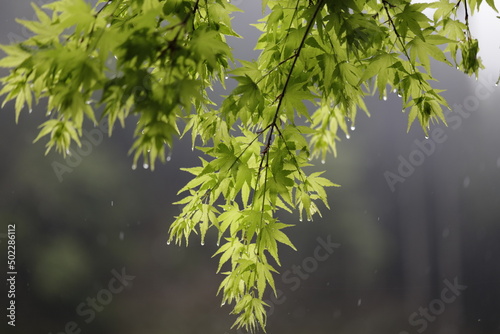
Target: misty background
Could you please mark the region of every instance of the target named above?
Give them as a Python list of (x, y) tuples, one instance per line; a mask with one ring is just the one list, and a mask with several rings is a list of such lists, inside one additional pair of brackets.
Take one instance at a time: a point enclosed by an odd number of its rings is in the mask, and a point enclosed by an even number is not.
[[(500, 88), (494, 86), (500, 72), (500, 21), (492, 10), (471, 17), (471, 32), (479, 39), (482, 57), (486, 67), (477, 81), (452, 68), (436, 63), (433, 73), (439, 81), (434, 86), (448, 90), (442, 94), (453, 108), (448, 127), (436, 123), (431, 129), (428, 141), (417, 123), (406, 133), (407, 113), (401, 113), (401, 98), (391, 92), (386, 102), (369, 96), (367, 102), (371, 117), (359, 113), (355, 130), (338, 144), (338, 157), (329, 156), (324, 165), (316, 160), (317, 170), (326, 170), (325, 176), (343, 187), (328, 189), (331, 211), (323, 207), (322, 216), (311, 222), (299, 222), (298, 215), (280, 214), (281, 221), (297, 225), (287, 230), (298, 251), (280, 247), (282, 266), (274, 280), (281, 293), (277, 299), (265, 294), (272, 303), (267, 329), (268, 333), (406, 334), (413, 333), (487, 334), (500, 332)], [(211, 230), (203, 247), (195, 235), (187, 248), (166, 244), (168, 227), (180, 208), (171, 204), (180, 198), (176, 193), (191, 177), (179, 168), (198, 165), (197, 151), (192, 152), (189, 138), (177, 142), (171, 153), (171, 160), (154, 171), (139, 168), (132, 170), (132, 158), (127, 153), (133, 142), (133, 127), (116, 127), (112, 139), (105, 135), (99, 140), (99, 129), (89, 124), (85, 131), (92, 134), (95, 142), (84, 157), (66, 161), (54, 151), (45, 156), (45, 140), (32, 144), (38, 132), (37, 126), (46, 118), (43, 104), (21, 114), (19, 124), (15, 124), (13, 103), (8, 103), (0, 112), (0, 238), (1, 278), (6, 281), (7, 263), (6, 236), (8, 224), (16, 224), (16, 327), (6, 326), (7, 289), (1, 290), (1, 333), (28, 333), (215, 334), (238, 333), (230, 328), (236, 317), (229, 315), (232, 306), (221, 306), (216, 293), (223, 276), (215, 274), (219, 258), (211, 258), (216, 249), (216, 233)], [(245, 13), (235, 13), (234, 27), (245, 39), (229, 39), (237, 59), (252, 59), (259, 55), (252, 49), (260, 32), (248, 25), (260, 18), (260, 2), (235, 0)], [(20, 40), (27, 34), (14, 18), (33, 19), (33, 11), (28, 0), (2, 2), (0, 12), (0, 45)], [(110, 295), (110, 283), (123, 271), (131, 277), (126, 288)], [(337, 245), (326, 259), (318, 260), (317, 250), (329, 240)], [(105, 301), (93, 314), (87, 298)], [(72, 170), (58, 175), (53, 168), (63, 165)], [(454, 290), (449, 286), (458, 282), (460, 289)], [(8, 73), (0, 69), (1, 77)]]

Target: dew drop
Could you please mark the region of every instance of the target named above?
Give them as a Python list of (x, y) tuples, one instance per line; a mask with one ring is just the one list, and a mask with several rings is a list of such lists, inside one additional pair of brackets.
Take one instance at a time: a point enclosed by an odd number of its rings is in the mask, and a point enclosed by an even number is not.
[(71, 156), (71, 153), (69, 149), (67, 149), (66, 152), (67, 155), (70, 156)]
[(350, 135), (348, 134), (346, 134), (346, 139), (350, 139)]
[(402, 97), (402, 96), (399, 92), (398, 95), (397, 93), (398, 97)]
[(144, 163), (143, 166), (144, 169), (148, 169), (149, 167), (150, 166), (146, 163)]
[(324, 164), (327, 162), (323, 159), (322, 161), (321, 159), (321, 163)]
[(216, 246), (219, 247), (220, 246), (220, 242), (218, 241), (217, 240)]
[(227, 76), (225, 76), (226, 81), (228, 79), (230, 78)]
[(136, 170), (137, 166), (136, 164), (133, 164), (131, 168), (133, 169), (131, 170)]
[(170, 245), (170, 240), (168, 240), (167, 243), (167, 245)]
[(151, 151), (151, 149), (148, 149), (147, 152), (150, 153)]
[(204, 241), (201, 241), (201, 246), (204, 246), (205, 242), (204, 244)]
[(402, 113), (406, 112), (405, 111), (405, 109), (402, 109)]
[(384, 101), (387, 101), (387, 96), (384, 95), (383, 98)]
[(429, 136), (425, 136), (425, 139), (429, 139)]
[(353, 131), (355, 130), (355, 126), (351, 126), (350, 128), (352, 132)]
[(31, 114), (33, 110), (30, 108), (29, 110), (29, 114)]
[(225, 304), (224, 300), (221, 304), (221, 307), (225, 305)]
[(119, 235), (119, 239), (122, 240), (124, 240), (124, 232), (122, 231), (120, 231)]
[(106, 28), (110, 28), (111, 27), (111, 23), (108, 23), (106, 26)]
[(498, 83), (495, 83), (495, 87), (498, 87)]
[(299, 222), (302, 222), (304, 220), (301, 218), (299, 218)]
[(396, 93), (397, 91), (397, 89), (395, 89), (394, 88), (393, 93)]

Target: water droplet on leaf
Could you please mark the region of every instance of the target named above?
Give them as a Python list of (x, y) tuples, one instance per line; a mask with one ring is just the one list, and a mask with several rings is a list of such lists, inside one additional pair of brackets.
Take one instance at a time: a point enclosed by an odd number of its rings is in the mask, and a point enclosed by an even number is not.
[(133, 164), (131, 168), (133, 169), (131, 170), (136, 170), (137, 166), (136, 164)]
[(144, 169), (148, 169), (149, 167), (150, 166), (146, 163), (144, 163), (143, 166)]
[(348, 134), (346, 134), (346, 139), (350, 139), (350, 135)]
[(384, 95), (383, 98), (384, 101), (387, 101), (387, 96)]
[(323, 159), (322, 161), (321, 159), (321, 163), (324, 164), (327, 162)]
[(351, 126), (350, 130), (351, 128), (351, 131), (353, 131), (355, 130), (355, 126)]
[(171, 155), (168, 155), (166, 158), (167, 163), (169, 161), (171, 161)]

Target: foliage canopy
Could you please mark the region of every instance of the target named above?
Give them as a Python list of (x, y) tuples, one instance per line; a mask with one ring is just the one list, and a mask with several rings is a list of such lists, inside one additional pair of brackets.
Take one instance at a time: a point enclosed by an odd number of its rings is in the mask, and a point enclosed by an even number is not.
[[(480, 8), (482, 0), (442, 0), (418, 4), (403, 0), (262, 0), (262, 11), (266, 15), (254, 26), (262, 32), (256, 48), (262, 52), (256, 61), (240, 60), (237, 66), (226, 36), (240, 37), (231, 27), (232, 12), (240, 10), (228, 0), (128, 0), (99, 1), (94, 7), (82, 0), (59, 0), (41, 7), (32, 5), (38, 20), (18, 22), (33, 32), (33, 36), (22, 42), (0, 46), (6, 55), (0, 61), (0, 66), (11, 70), (2, 80), (1, 95), (6, 95), (4, 103), (14, 99), (16, 120), (26, 105), (29, 109), (42, 98), (47, 98), (47, 118), (35, 140), (48, 137), (47, 152), (54, 148), (65, 156), (72, 144), (79, 145), (85, 118), (95, 123), (105, 118), (110, 122), (109, 136), (116, 121), (124, 125), (127, 118), (136, 118), (135, 141), (131, 149), (134, 167), (141, 160), (144, 167), (154, 169), (157, 160), (165, 161), (165, 146), (171, 146), (176, 136), (191, 135), (193, 144), (202, 154), (200, 166), (186, 169), (194, 178), (179, 191), (185, 197), (176, 203), (184, 207), (171, 226), (169, 241), (187, 244), (192, 233), (199, 233), (203, 244), (208, 229), (212, 227), (218, 231), (219, 270), (225, 277), (220, 286), (222, 302), (234, 304), (235, 326), (253, 330), (266, 327), (266, 312), (263, 294), (267, 288), (275, 289), (273, 276), (279, 263), (278, 244), (293, 245), (283, 230), (290, 226), (276, 219), (276, 210), (297, 211), (309, 221), (318, 213), (317, 200), (328, 206), (325, 188), (336, 185), (317, 172), (308, 174), (303, 170), (316, 158), (324, 159), (328, 153), (336, 154), (336, 144), (342, 132), (347, 136), (354, 125), (358, 109), (368, 113), (363, 97), (377, 93), (384, 100), (388, 91), (399, 92), (403, 111), (408, 113), (408, 129), (417, 120), (426, 134), (431, 123), (445, 120), (442, 109), (448, 104), (432, 86), (431, 59), (456, 67), (469, 75), (477, 74), (482, 65), (477, 56), (479, 48), (469, 29), (468, 17)], [(229, 76), (237, 81), (237, 87), (217, 106), (210, 100), (208, 91), (217, 81), (223, 84)], [(493, 0), (485, 2), (496, 10)]]

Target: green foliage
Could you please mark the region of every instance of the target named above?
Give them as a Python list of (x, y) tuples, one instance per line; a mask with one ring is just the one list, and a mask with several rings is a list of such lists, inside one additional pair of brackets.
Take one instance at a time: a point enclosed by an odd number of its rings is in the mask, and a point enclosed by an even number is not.
[[(290, 226), (276, 219), (277, 210), (299, 211), (301, 219), (311, 220), (319, 211), (317, 204), (321, 200), (328, 208), (325, 187), (337, 186), (317, 173), (308, 174), (306, 170), (312, 159), (335, 153), (341, 131), (347, 136), (359, 110), (368, 113), (363, 97), (377, 91), (381, 99), (386, 99), (388, 90), (399, 92), (403, 110), (408, 110), (408, 130), (416, 119), (426, 134), (432, 122), (445, 121), (442, 109), (447, 103), (432, 86), (431, 59), (462, 69), (468, 75), (477, 74), (482, 65), (477, 56), (479, 48), (469, 29), (467, 16), (479, 9), (482, 0), (454, 1), (445, 0), (414, 4), (406, 0), (279, 0), (266, 0), (261, 3), (269, 13), (254, 25), (262, 32), (256, 48), (262, 51), (256, 61), (240, 60), (236, 67), (226, 36), (240, 36), (231, 28), (231, 13), (240, 10), (227, 0), (129, 0), (99, 1), (94, 8), (82, 0), (59, 0), (40, 8), (33, 5), (37, 21), (17, 20), (34, 34), (24, 42), (0, 47), (6, 55), (0, 62), (0, 66), (10, 69), (9, 75), (1, 79), (4, 103), (14, 99), (16, 120), (26, 105), (29, 109), (42, 98), (47, 98), (47, 119), (35, 141), (48, 137), (47, 152), (53, 148), (65, 155), (73, 143), (79, 146), (84, 120), (108, 119), (110, 132), (118, 120), (123, 127), (127, 118), (136, 117), (135, 141), (131, 149), (134, 166), (140, 159), (153, 170), (157, 160), (165, 161), (165, 149), (179, 135), (191, 134), (193, 145), (199, 136), (202, 145), (197, 148), (203, 156), (200, 166), (183, 169), (194, 176), (180, 192), (184, 197), (176, 203), (184, 207), (171, 226), (169, 242), (188, 243), (192, 233), (199, 233), (203, 244), (209, 228), (217, 229), (219, 249), (214, 256), (220, 256), (218, 271), (225, 276), (219, 288), (223, 303), (234, 303), (235, 326), (253, 330), (266, 327), (266, 305), (262, 299), (266, 287), (275, 290), (273, 275), (279, 265), (278, 244), (295, 248), (283, 230)], [(239, 83), (219, 107), (209, 99), (208, 90), (218, 81), (223, 84), (228, 74)], [(426, 8), (434, 11), (430, 17), (423, 13)], [(465, 18), (459, 15), (459, 8), (465, 8)], [(493, 0), (485, 1), (496, 11)]]

